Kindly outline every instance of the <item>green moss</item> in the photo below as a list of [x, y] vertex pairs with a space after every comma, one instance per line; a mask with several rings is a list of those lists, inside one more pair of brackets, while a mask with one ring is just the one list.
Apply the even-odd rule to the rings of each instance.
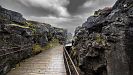
[[34, 25], [32, 23], [28, 22], [26, 22], [26, 25], [31, 29], [33, 34], [37, 33], [36, 32], [36, 29]]
[[32, 53], [35, 54], [37, 54], [41, 52], [43, 48], [40, 48], [42, 47], [38, 44], [34, 44], [33, 47]]
[[96, 17], [100, 15], [101, 15], [101, 11], [100, 13], [101, 9], [99, 9], [99, 10], [94, 12], [94, 16], [96, 16]]
[[103, 37], [102, 35], [98, 34], [96, 34], [96, 38], [95, 41], [100, 44], [105, 46], [106, 42], [106, 41]]
[[76, 48], [72, 46], [72, 50], [70, 54], [71, 56], [75, 56], [76, 54]]
[[103, 40], [102, 39], [100, 35], [101, 34], [96, 34], [96, 42], [99, 43]]
[[58, 45], [59, 45], [59, 40], [57, 39], [53, 39], [47, 44], [46, 45], [44, 48], [46, 50], [54, 47]]
[[22, 26], [17, 24], [9, 24], [12, 26], [16, 26], [22, 28], [29, 29], [31, 27], [26, 26]]
[[26, 24], [24, 25], [14, 24], [16, 23], [12, 22], [13, 24], [10, 25], [15, 26], [22, 28], [29, 29], [33, 32], [31, 33], [34, 34], [36, 33], [36, 30], [32, 23], [26, 22]]
[[47, 50], [56, 46], [59, 45], [59, 40], [55, 39], [52, 40], [48, 43], [45, 45], [47, 46], [41, 47], [42, 46], [38, 44], [34, 44], [33, 47], [33, 52], [32, 50], [33, 54], [37, 54], [45, 50]]

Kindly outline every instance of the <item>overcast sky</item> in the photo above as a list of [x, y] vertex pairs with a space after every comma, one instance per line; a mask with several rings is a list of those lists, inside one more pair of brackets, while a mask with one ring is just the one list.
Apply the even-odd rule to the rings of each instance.
[[89, 16], [93, 14], [95, 10], [106, 7], [111, 6], [117, 1], [115, 0], [0, 0], [0, 5], [1, 5], [6, 8], [12, 10], [22, 13], [22, 14], [25, 18], [29, 20], [33, 20], [47, 23], [51, 24], [53, 26], [60, 27], [64, 27], [62, 28], [68, 29], [68, 31], [73, 33], [73, 32], [77, 26], [81, 26], [86, 20]]

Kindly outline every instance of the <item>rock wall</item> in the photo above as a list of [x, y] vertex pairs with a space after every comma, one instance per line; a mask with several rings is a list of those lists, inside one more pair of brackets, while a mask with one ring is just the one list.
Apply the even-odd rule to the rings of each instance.
[[34, 35], [35, 37], [34, 42], [39, 43], [43, 46], [47, 45], [45, 44], [49, 42], [48, 41], [52, 40], [54, 38], [59, 40], [60, 44], [66, 43], [65, 42], [67, 34], [67, 30], [63, 29], [64, 28], [59, 28], [53, 27], [49, 24], [36, 22], [34, 21], [28, 21], [28, 22], [30, 25], [32, 29], [33, 31], [34, 29]]
[[65, 29], [53, 27], [50, 25], [45, 23], [41, 23], [33, 21], [29, 21], [23, 18], [21, 14], [10, 10], [8, 10], [2, 7], [0, 7], [0, 75], [3, 75], [7, 73], [13, 67], [15, 67], [15, 63], [16, 64], [21, 61], [21, 60], [31, 56], [32, 54], [33, 56], [33, 45], [41, 45], [39, 46], [44, 47], [53, 39], [58, 39], [61, 44], [63, 44], [65, 42], [67, 31]]
[[80, 70], [81, 71], [81, 75], [132, 75], [133, 73], [133, 50], [132, 52], [133, 46], [133, 38], [132, 40], [133, 32], [133, 8], [133, 0], [118, 0], [113, 7], [107, 7], [103, 9], [101, 9], [95, 12], [93, 16], [90, 16], [87, 20], [81, 27], [77, 27], [75, 31], [74, 41], [73, 46], [73, 50], [71, 51], [71, 55], [75, 63]]
[[8, 10], [0, 6], [0, 18], [9, 20], [13, 22], [17, 22], [22, 23], [26, 22], [26, 18], [25, 20], [20, 13], [10, 10]]

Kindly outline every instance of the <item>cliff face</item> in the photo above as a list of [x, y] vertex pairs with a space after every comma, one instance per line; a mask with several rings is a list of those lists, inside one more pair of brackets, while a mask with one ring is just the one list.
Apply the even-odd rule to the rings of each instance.
[[73, 60], [77, 66], [81, 71], [82, 75], [132, 75], [133, 73], [133, 38], [132, 40], [133, 34], [133, 0], [118, 0], [114, 6], [112, 8], [108, 7], [99, 10], [95, 12], [93, 16], [90, 16], [87, 20], [81, 27], [77, 27], [75, 31], [74, 41], [73, 45], [73, 49], [71, 52]]
[[29, 57], [35, 53], [33, 52], [38, 52], [33, 50], [35, 49], [33, 48], [38, 47], [45, 47], [48, 43], [54, 39], [57, 39], [62, 45], [65, 42], [66, 38], [67, 31], [61, 28], [52, 27], [51, 25], [45, 23], [41, 23], [33, 21], [28, 21], [24, 18], [23, 18], [21, 14], [10, 10], [8, 10], [4, 8], [0, 7], [0, 75], [2, 75], [6, 73], [13, 67], [15, 67], [15, 64], [24, 59], [28, 57]]
[[67, 30], [60, 28], [53, 27], [49, 24], [36, 22], [34, 21], [28, 21], [28, 25], [29, 23], [31, 27], [34, 32], [34, 37], [35, 35], [34, 42], [39, 43], [43, 46], [45, 46], [48, 42], [49, 41], [53, 39], [58, 39], [60, 44], [66, 43], [65, 42], [67, 34]]
[[8, 10], [0, 6], [0, 18], [2, 18], [4, 20], [11, 20], [7, 22], [9, 22], [12, 21], [13, 23], [13, 21], [16, 22], [22, 23], [26, 22], [26, 18], [25, 20], [20, 13], [14, 11]]

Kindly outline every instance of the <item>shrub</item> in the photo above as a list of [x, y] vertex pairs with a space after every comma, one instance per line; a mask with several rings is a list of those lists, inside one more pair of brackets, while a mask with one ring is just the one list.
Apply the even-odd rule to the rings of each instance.
[[57, 39], [52, 39], [49, 43], [48, 42], [44, 48], [46, 50], [47, 50], [56, 46], [59, 45], [59, 40]]
[[34, 55], [40, 53], [42, 50], [41, 46], [38, 44], [35, 44], [34, 43], [32, 52]]

